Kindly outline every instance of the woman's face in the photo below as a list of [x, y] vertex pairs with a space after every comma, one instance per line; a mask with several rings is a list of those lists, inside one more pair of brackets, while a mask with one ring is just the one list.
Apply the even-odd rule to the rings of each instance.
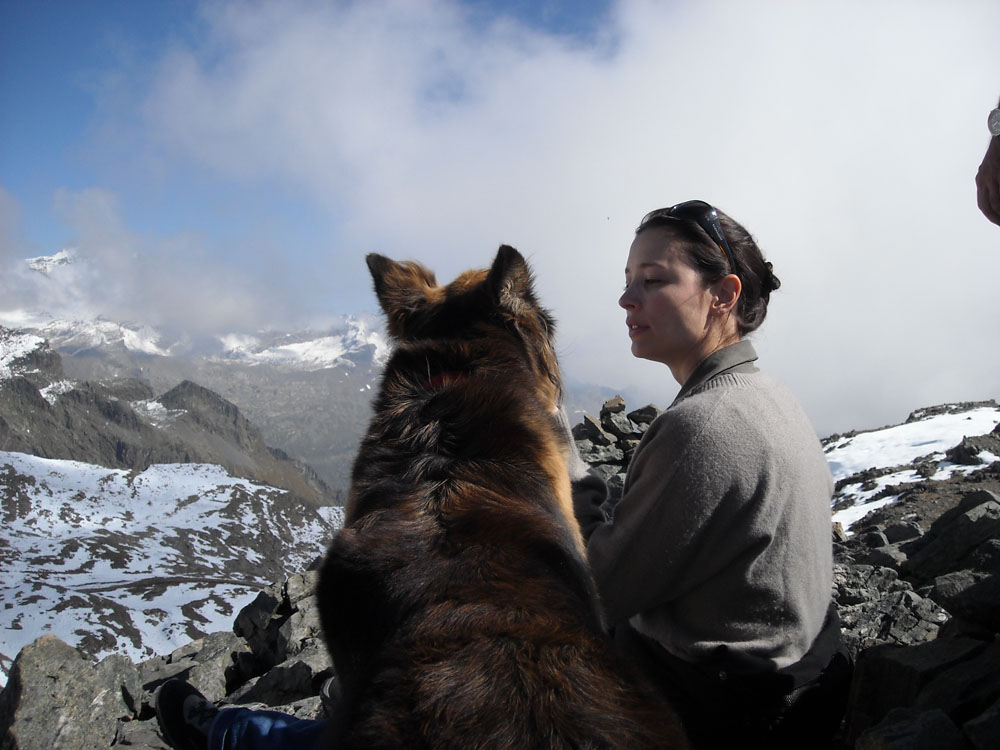
[[655, 227], [644, 231], [635, 238], [630, 249], [625, 271], [626, 287], [618, 302], [625, 310], [633, 356], [667, 364], [678, 383], [683, 384], [699, 362], [717, 349], [717, 337], [711, 313], [714, 295], [712, 288], [704, 283], [697, 271], [686, 263], [674, 235], [668, 227]]

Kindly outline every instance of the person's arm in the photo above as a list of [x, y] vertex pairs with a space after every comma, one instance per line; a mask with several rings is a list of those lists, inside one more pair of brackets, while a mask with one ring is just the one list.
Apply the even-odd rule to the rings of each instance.
[[719, 425], [712, 423], [711, 415], [699, 415], [699, 419], [662, 419], [655, 423], [634, 458], [624, 496], [616, 507], [614, 521], [593, 527], [587, 542], [588, 559], [596, 581], [608, 623], [612, 625], [683, 595], [717, 574], [744, 551], [745, 543], [740, 537], [739, 500], [733, 496], [732, 474], [726, 470], [724, 457], [716, 450], [720, 443]]
[[978, 205], [983, 214], [994, 224], [1000, 225], [1000, 134], [991, 137], [986, 153], [977, 173], [976, 180]]

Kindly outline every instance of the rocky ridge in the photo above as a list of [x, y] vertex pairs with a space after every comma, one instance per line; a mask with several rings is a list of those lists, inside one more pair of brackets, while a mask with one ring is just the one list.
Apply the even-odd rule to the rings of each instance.
[[65, 376], [62, 357], [41, 338], [0, 327], [0, 352], [7, 352], [0, 375], [0, 449], [50, 458], [74, 460], [102, 466], [142, 471], [154, 464], [181, 463], [204, 463], [222, 466], [234, 475], [286, 490], [318, 507], [334, 504], [335, 495], [311, 468], [266, 444], [259, 429], [248, 420], [236, 406], [206, 388], [185, 380], [155, 399], [151, 387], [137, 379], [121, 378], [105, 381], [72, 381]]
[[[102, 319], [65, 319], [26, 314], [6, 320], [22, 332], [46, 340], [60, 359], [68, 380], [106, 383], [116, 380], [139, 381], [153, 391], [151, 397], [162, 395], [182, 381], [191, 381], [210, 389], [235, 406], [260, 429], [264, 441], [314, 469], [339, 504], [346, 495], [354, 455], [370, 416], [370, 402], [389, 348], [380, 318], [365, 315], [349, 316], [314, 330], [274, 331], [214, 336], [194, 341], [173, 337], [148, 326]], [[567, 383], [567, 404], [571, 413], [611, 396], [606, 388]]]
[[[966, 472], [908, 483], [898, 498], [853, 525], [853, 534], [835, 525], [832, 540], [836, 563], [833, 596], [842, 617], [845, 637], [858, 662], [841, 746], [858, 750], [968, 748], [983, 750], [1000, 746], [1000, 619], [996, 605], [1000, 566], [1000, 461], [990, 449], [975, 452], [956, 450], [973, 463]], [[237, 617], [232, 632], [212, 634], [168, 655], [136, 664], [115, 657], [96, 664], [49, 636], [21, 651], [0, 701], [0, 728], [6, 728], [0, 748], [98, 748], [116, 744], [158, 750], [166, 747], [156, 734], [149, 695], [167, 676], [182, 675], [219, 704], [267, 706], [305, 717], [323, 716], [317, 689], [331, 672], [320, 637], [314, 594], [316, 572], [308, 570], [262, 592]], [[613, 399], [594, 417], [573, 428], [581, 453], [618, 488], [634, 443], [655, 416], [655, 408], [627, 412], [621, 399]], [[962, 443], [992, 446], [1000, 427], [988, 434], [969, 436]], [[920, 463], [938, 462], [938, 469], [924, 468], [924, 475], [939, 476], [948, 461], [928, 458]], [[59, 723], [42, 720], [52, 714], [62, 717]]]
[[310, 469], [265, 444], [258, 429], [232, 404], [201, 386], [185, 381], [156, 399], [146, 384], [130, 379], [79, 383], [65, 378], [61, 357], [40, 338], [0, 327], [0, 571], [0, 685], [4, 684], [15, 654], [41, 632], [55, 633], [92, 659], [117, 651], [139, 660], [222, 627], [262, 588], [304, 567], [326, 546], [338, 511], [328, 490]]

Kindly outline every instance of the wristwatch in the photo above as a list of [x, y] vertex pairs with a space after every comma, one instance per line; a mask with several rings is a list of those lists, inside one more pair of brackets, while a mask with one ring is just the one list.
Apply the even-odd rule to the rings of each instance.
[[1000, 136], [1000, 108], [995, 108], [989, 113], [988, 120], [988, 128], [993, 137]]

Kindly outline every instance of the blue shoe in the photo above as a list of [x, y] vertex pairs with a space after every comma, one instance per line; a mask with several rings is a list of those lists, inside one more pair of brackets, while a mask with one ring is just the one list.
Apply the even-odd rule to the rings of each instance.
[[220, 711], [196, 689], [187, 682], [177, 678], [166, 681], [158, 688], [154, 696], [154, 706], [161, 734], [168, 744], [176, 750], [207, 750], [207, 739], [212, 723]]

